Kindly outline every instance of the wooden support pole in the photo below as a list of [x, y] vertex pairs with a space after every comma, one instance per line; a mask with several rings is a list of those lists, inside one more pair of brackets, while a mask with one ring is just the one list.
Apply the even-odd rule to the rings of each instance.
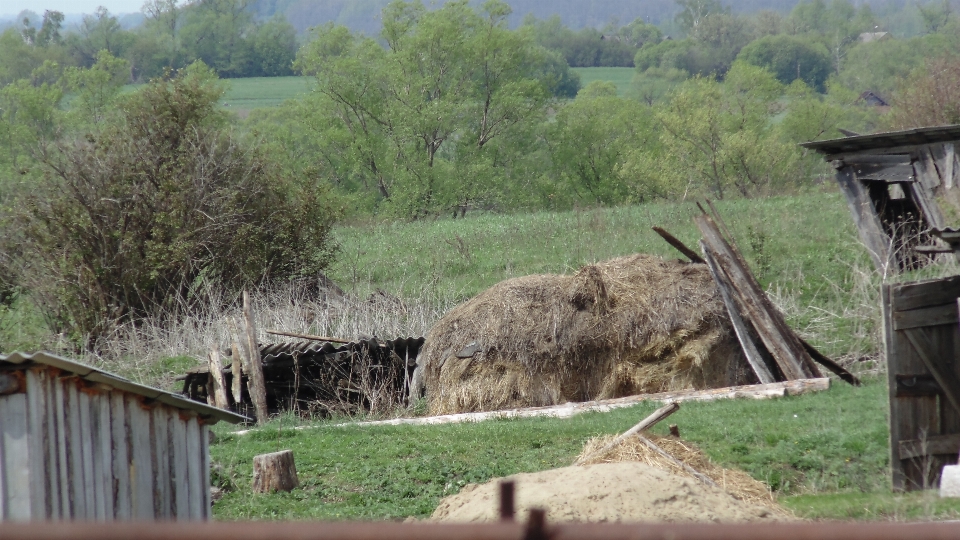
[[269, 493], [277, 491], [288, 492], [299, 486], [299, 482], [294, 460], [293, 452], [289, 449], [278, 452], [258, 455], [253, 458], [253, 493]]
[[258, 424], [263, 425], [267, 420], [268, 414], [265, 385], [259, 349], [256, 338], [256, 327], [248, 292], [244, 290], [243, 295], [243, 311], [245, 323], [246, 336], [249, 354], [248, 389], [254, 406]]
[[335, 343], [348, 344], [353, 342], [345, 339], [298, 333], [275, 330], [268, 330], [270, 329], [264, 331], [269, 334], [276, 335], [299, 338], [308, 340], [319, 341], [323, 341]]
[[232, 395], [235, 404], [238, 409], [242, 401], [242, 367], [244, 362], [243, 353], [239, 343], [237, 326], [232, 318], [229, 319], [230, 331], [232, 359], [231, 367], [232, 381]]
[[229, 408], [226, 392], [225, 383], [222, 370], [223, 370], [220, 353], [216, 347], [212, 347], [210, 352], [208, 361], [209, 365], [209, 373], [213, 383], [214, 397], [214, 406], [218, 408], [225, 409]]
[[650, 415], [634, 426], [611, 441], [600, 449], [595, 451], [590, 454], [585, 455], [576, 461], [575, 465], [583, 463], [595, 455], [601, 455], [615, 447], [623, 441], [631, 436], [639, 433], [652, 427], [672, 414], [677, 411], [680, 407], [679, 403], [672, 402], [656, 410]]
[[704, 259], [699, 256], [696, 252], [689, 248], [682, 242], [664, 229], [659, 227], [651, 227], [656, 232], [668, 243], [683, 254], [693, 263], [705, 263]]

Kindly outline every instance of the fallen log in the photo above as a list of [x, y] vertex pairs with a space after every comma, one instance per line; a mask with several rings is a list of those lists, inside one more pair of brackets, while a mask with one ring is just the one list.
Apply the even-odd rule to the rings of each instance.
[[[830, 378], [817, 378], [762, 384], [737, 386], [703, 390], [688, 390], [650, 394], [644, 394], [619, 398], [581, 402], [572, 402], [553, 406], [522, 408], [506, 410], [455, 414], [417, 418], [401, 418], [389, 420], [335, 424], [331, 427], [393, 425], [431, 425], [476, 422], [494, 419], [541, 417], [567, 418], [586, 412], [607, 412], [649, 401], [660, 402], [708, 401], [737, 398], [766, 399], [826, 390], [830, 387]], [[233, 435], [244, 435], [256, 430], [233, 431]], [[328, 426], [301, 426], [292, 429], [309, 429]]]

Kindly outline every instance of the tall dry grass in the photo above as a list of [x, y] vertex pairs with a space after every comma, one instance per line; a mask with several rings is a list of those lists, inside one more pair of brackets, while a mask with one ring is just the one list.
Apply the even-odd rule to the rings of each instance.
[[[399, 298], [380, 291], [363, 297], [292, 283], [277, 289], [250, 291], [259, 343], [271, 343], [289, 341], [286, 337], [267, 334], [267, 329], [349, 339], [374, 336], [382, 340], [423, 336], [436, 320], [454, 304], [452, 300], [439, 297]], [[140, 383], [171, 388], [177, 376], [187, 369], [202, 365], [212, 347], [228, 348], [232, 320], [242, 325], [242, 306], [240, 298], [224, 298], [221, 290], [207, 286], [205, 293], [211, 299], [210, 306], [221, 306], [178, 315], [167, 314], [148, 318], [136, 324], [130, 323], [118, 325], [98, 343], [97, 351], [83, 353], [83, 361], [129, 378]]]

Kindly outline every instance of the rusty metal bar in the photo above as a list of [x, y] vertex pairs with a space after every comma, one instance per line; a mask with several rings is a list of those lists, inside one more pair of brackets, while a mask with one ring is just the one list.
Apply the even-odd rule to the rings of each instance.
[[[522, 523], [467, 524], [463, 525], [446, 524], [274, 522], [165, 523], [155, 522], [97, 523], [62, 522], [58, 523], [3, 524], [0, 528], [0, 540], [160, 540], [264, 540], [442, 540], [523, 540], [528, 537], [532, 527]], [[871, 539], [880, 540], [943, 540], [960, 538], [960, 523], [927, 523], [909, 524], [887, 523], [863, 524], [811, 523], [718, 525], [698, 524], [574, 524], [550, 525], [543, 523], [541, 538], [551, 540], [863, 540]]]
[[514, 520], [515, 514], [515, 481], [500, 481], [500, 504], [499, 508], [500, 520], [503, 521], [510, 522]]

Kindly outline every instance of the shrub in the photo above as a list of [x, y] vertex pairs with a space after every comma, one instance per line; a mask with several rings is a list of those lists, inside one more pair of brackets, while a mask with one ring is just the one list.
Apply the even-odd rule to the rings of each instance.
[[57, 329], [90, 346], [120, 319], [136, 319], [163, 311], [177, 313], [206, 301], [197, 291], [202, 281], [213, 281], [233, 292], [248, 284], [266, 285], [323, 269], [334, 251], [328, 235], [333, 219], [322, 190], [298, 185], [255, 146], [230, 135], [215, 105], [223, 92], [211, 71], [199, 63], [175, 75], [156, 80], [121, 101], [115, 117], [87, 136], [61, 142], [41, 157], [47, 175], [43, 187], [26, 198], [17, 218], [24, 236], [22, 280]]

